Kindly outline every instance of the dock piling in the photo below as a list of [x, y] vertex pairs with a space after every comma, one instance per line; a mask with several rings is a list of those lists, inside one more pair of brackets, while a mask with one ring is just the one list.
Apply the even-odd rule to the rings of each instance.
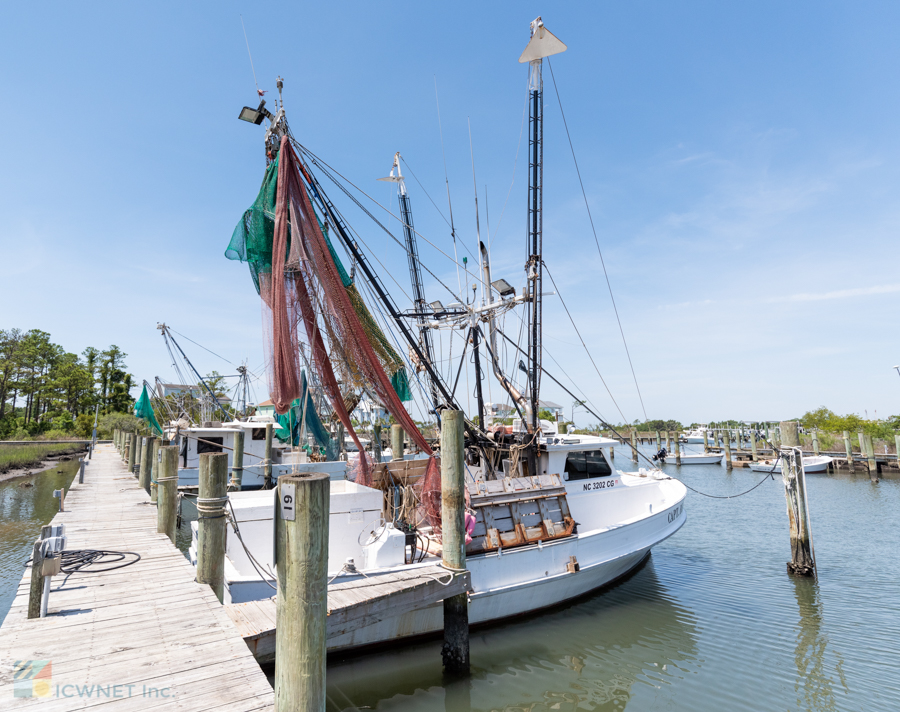
[[805, 474], [802, 463], [802, 450], [799, 437], [799, 424], [795, 421], [780, 422], [780, 429], [782, 445], [780, 456], [782, 460], [782, 473], [790, 527], [790, 536], [792, 556], [791, 561], [787, 565], [788, 572], [795, 575], [815, 576], [816, 572], [809, 521]]
[[177, 446], [167, 446], [159, 447], [159, 469], [157, 479], [158, 498], [157, 503], [158, 508], [157, 531], [166, 534], [174, 544], [176, 533], [177, 511], [178, 452]]
[[43, 556], [41, 544], [41, 539], [37, 539], [33, 547], [31, 575], [27, 619], [40, 618], [41, 603], [43, 587]]
[[703, 432], [703, 437], [704, 453], [708, 452], [709, 450], [709, 446], [708, 431], [704, 429]]
[[815, 456], [819, 456], [820, 452], [819, 449], [819, 443], [818, 438], [817, 429], [813, 429], [812, 434], [812, 444], [813, 452]]
[[656, 431], [656, 449], [658, 453], [662, 448], [661, 435], [660, 431]]
[[243, 461], [244, 449], [244, 434], [243, 430], [236, 430], [234, 436], [234, 446], [232, 470], [230, 488], [235, 491], [240, 491], [242, 487]]
[[723, 432], [723, 442], [725, 454], [725, 463], [727, 471], [733, 469], [731, 453], [730, 440], [730, 431], [727, 430]]
[[152, 468], [154, 443], [156, 443], [156, 438], [151, 436], [144, 439], [141, 451], [141, 462], [139, 470], [139, 484], [144, 490], [149, 492], [150, 484], [150, 477]]
[[848, 431], [843, 431], [843, 436], [846, 458], [849, 469], [851, 473], [855, 471], [854, 461], [850, 436]]
[[277, 585], [276, 608], [275, 712], [293, 712], [297, 710], [325, 710], [327, 593], [330, 481], [326, 473], [312, 473], [301, 475], [285, 475], [278, 478], [275, 513]]
[[135, 466], [138, 461], [137, 459], [137, 443], [138, 439], [136, 433], [130, 433], [128, 441], [128, 456], [127, 465], [129, 474], [134, 475]]
[[633, 462], [638, 463], [637, 434], [636, 430], [631, 430], [631, 438], [632, 458]]
[[868, 470], [872, 479], [877, 479], [877, 462], [875, 457], [874, 444], [872, 436], [868, 434], [865, 434], [866, 442]]
[[220, 602], [224, 600], [224, 574], [226, 539], [226, 515], [228, 475], [228, 455], [224, 453], [202, 453], [199, 459], [199, 494], [196, 502], [198, 518], [197, 582], [210, 585]]
[[273, 437], [273, 423], [266, 424], [265, 439], [264, 482], [263, 489], [271, 489], [274, 484], [272, 478]]
[[86, 463], [84, 458], [79, 458], [79, 471], [78, 480], [79, 484], [83, 484], [84, 480], [84, 476], [85, 468]]
[[679, 466], [681, 465], [680, 440], [680, 434], [677, 432], [672, 432], [672, 439], [674, 443], [675, 460], [675, 464]]
[[[464, 421], [462, 412], [447, 410], [442, 413], [441, 434], [441, 481], [442, 565], [450, 571], [457, 572], [466, 568], [465, 538], [465, 474], [464, 451]], [[444, 643], [442, 649], [443, 665], [446, 672], [457, 674], [469, 673], [470, 665], [468, 610], [468, 593], [462, 593], [445, 599], [443, 603], [444, 611]]]
[[753, 428], [750, 433], [750, 438], [752, 458], [752, 462], [758, 462], [757, 428]]
[[404, 459], [404, 432], [402, 426], [394, 423], [391, 427], [391, 441], [392, 459], [395, 461]]
[[151, 458], [150, 495], [150, 501], [155, 504], [158, 503], [158, 486], [157, 481], [159, 476], [160, 466], [160, 449], [164, 441], [162, 438], [154, 441], [151, 453]]

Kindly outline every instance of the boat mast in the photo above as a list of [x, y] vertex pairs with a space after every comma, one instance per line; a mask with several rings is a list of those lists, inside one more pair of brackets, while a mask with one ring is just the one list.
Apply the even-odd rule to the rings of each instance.
[[[537, 434], [539, 426], [539, 401], [542, 347], [542, 223], [543, 155], [543, 106], [542, 61], [545, 57], [565, 51], [566, 46], [544, 27], [541, 16], [530, 23], [531, 39], [519, 59], [519, 63], [529, 63], [529, 166], [527, 242], [528, 259], [525, 267], [530, 290], [531, 308], [528, 342], [529, 369], [527, 374], [531, 407], [530, 422], [526, 426], [531, 433]], [[536, 474], [536, 447], [529, 447], [528, 460], [532, 475]]]
[[[413, 294], [414, 308], [419, 329], [420, 344], [430, 366], [434, 363], [432, 339], [426, 318], [426, 303], [420, 264], [417, 248], [416, 235], [412, 218], [410, 202], [399, 163], [401, 153], [397, 152], [394, 157], [393, 165], [389, 176], [377, 180], [397, 183], [399, 192], [399, 201]], [[437, 386], [432, 378], [430, 369], [425, 369], [432, 402], [432, 408], [436, 409], [440, 401]]]

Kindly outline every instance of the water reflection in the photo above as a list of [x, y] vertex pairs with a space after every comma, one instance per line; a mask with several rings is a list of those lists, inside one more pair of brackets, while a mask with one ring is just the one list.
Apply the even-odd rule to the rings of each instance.
[[41, 526], [49, 522], [59, 509], [59, 501], [53, 497], [53, 490], [64, 487], [68, 490], [79, 464], [75, 459], [60, 463], [52, 469], [32, 476], [0, 482], [0, 621], [4, 618], [15, 596], [18, 584], [22, 577], [26, 562], [31, 556], [33, 542], [39, 535]]
[[557, 611], [473, 632], [471, 639], [472, 674], [470, 680], [450, 682], [442, 678], [439, 641], [362, 657], [329, 661], [328, 680], [328, 710], [381, 709], [444, 709], [448, 712], [527, 710], [533, 712], [574, 710], [580, 708], [599, 710], [622, 710], [638, 686], [663, 686], [679, 678], [695, 658], [697, 639], [693, 614], [675, 601], [658, 579], [651, 560], [628, 580], [611, 589]]
[[[849, 692], [843, 670], [843, 659], [838, 651], [832, 650], [829, 657], [829, 638], [823, 631], [823, 610], [818, 583], [811, 579], [792, 577], [800, 617], [796, 629], [795, 661], [797, 676], [795, 687], [798, 709], [830, 711], [838, 709], [834, 695], [835, 676], [845, 692]], [[832, 655], [837, 661], [833, 664], [834, 676], [828, 672], [829, 660]]]

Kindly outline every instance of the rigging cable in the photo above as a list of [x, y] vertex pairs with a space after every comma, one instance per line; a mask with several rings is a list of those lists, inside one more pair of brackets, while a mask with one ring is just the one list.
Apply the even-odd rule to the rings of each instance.
[[[734, 495], [714, 495], [703, 492], [692, 487], [678, 478], [667, 474], [667, 478], [679, 481], [687, 488], [700, 495], [716, 499], [729, 499], [739, 497], [753, 491], [765, 481], [771, 477], [774, 481], [771, 470], [761, 481], [748, 490]], [[597, 418], [603, 426], [624, 442], [625, 438], [609, 423], [596, 412], [592, 409], [587, 407], [587, 405], [582, 405], [586, 410]], [[564, 390], [571, 397], [575, 398], [575, 395], [542, 366], [541, 368], [542, 372]], [[507, 341], [511, 344], [519, 351], [524, 354], [525, 352], [504, 333], [498, 329], [497, 332]], [[636, 451], [636, 454], [644, 459], [653, 469], [658, 469], [658, 466], [654, 463], [643, 453]]]
[[603, 384], [621, 416], [624, 422], [628, 422], [617, 402], [612, 394], [610, 389], [598, 368], [580, 333], [568, 308], [563, 299], [560, 291], [546, 263], [543, 264], [550, 279], [575, 331], [597, 374]]
[[631, 371], [646, 422], [648, 418], [638, 383], [622, 325], [619, 315], [605, 264], [590, 209], [570, 134], [568, 128], [552, 68], [552, 64], [547, 57], [548, 65], [550, 69], [553, 83], [573, 159], [595, 241], [614, 310], [622, 338]]

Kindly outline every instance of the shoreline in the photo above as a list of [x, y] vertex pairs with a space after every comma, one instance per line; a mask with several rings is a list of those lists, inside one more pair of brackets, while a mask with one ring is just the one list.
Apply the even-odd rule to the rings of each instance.
[[13, 468], [5, 472], [0, 472], [0, 483], [15, 479], [36, 475], [59, 466], [61, 463], [77, 459], [78, 452], [71, 452], [69, 453], [62, 453], [56, 457], [50, 457], [42, 460], [36, 464], [23, 467]]

